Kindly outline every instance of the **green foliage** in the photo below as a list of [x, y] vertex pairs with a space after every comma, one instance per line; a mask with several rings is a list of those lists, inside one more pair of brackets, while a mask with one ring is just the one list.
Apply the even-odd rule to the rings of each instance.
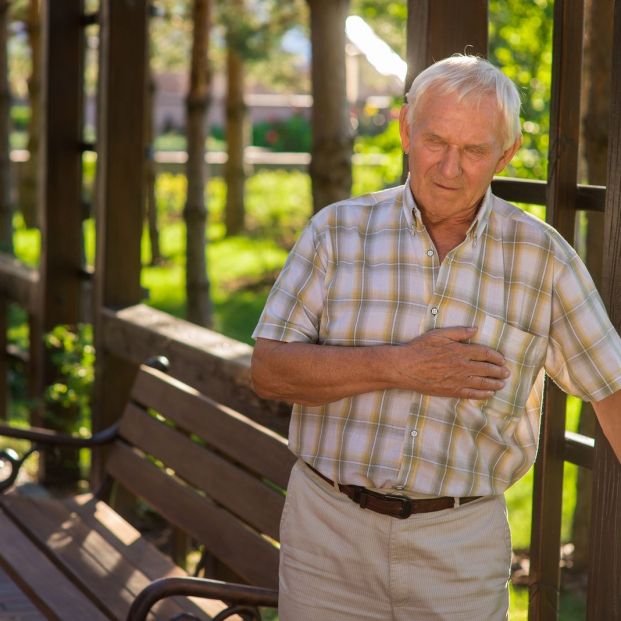
[[288, 29], [299, 23], [304, 14], [304, 3], [300, 0], [285, 2], [278, 0], [225, 0], [217, 3], [219, 22], [225, 27], [227, 46], [230, 46], [247, 61], [265, 58], [273, 48], [277, 46], [281, 38]]
[[[226, 238], [224, 224], [225, 184], [221, 177], [210, 178], [206, 189], [206, 203], [209, 211], [208, 228], [207, 262], [215, 314], [215, 328], [230, 336], [251, 343], [250, 333], [261, 311], [268, 292], [296, 236], [311, 215], [310, 180], [303, 172], [260, 171], [247, 180], [247, 235]], [[160, 244], [165, 260], [162, 266], [146, 266], [150, 256], [147, 235], [143, 239], [142, 255], [145, 266], [142, 271], [142, 284], [149, 293], [147, 303], [179, 317], [185, 316], [185, 255], [185, 228], [182, 215], [185, 199], [186, 177], [180, 174], [161, 173], [157, 179], [157, 206], [161, 229]], [[87, 238], [91, 239], [92, 222], [87, 229]]]
[[30, 118], [30, 107], [23, 105], [12, 105], [10, 111], [11, 123], [14, 130], [21, 132], [27, 131]]
[[[46, 404], [54, 406], [48, 409], [58, 418], [58, 408], [77, 412], [82, 425], [87, 426], [90, 419], [91, 392], [94, 379], [94, 364], [95, 354], [93, 344], [92, 326], [88, 324], [80, 324], [75, 327], [63, 325], [57, 326], [45, 336], [45, 346], [50, 352], [52, 362], [59, 374], [59, 379], [46, 389], [44, 397]], [[65, 419], [56, 421], [63, 423]]]
[[311, 184], [308, 174], [298, 171], [279, 171], [261, 171], [249, 178], [247, 184], [247, 227], [250, 234], [270, 238], [287, 248], [291, 246], [297, 236], [312, 214]]
[[516, 83], [522, 94], [523, 142], [522, 147], [504, 174], [515, 177], [545, 179], [547, 174], [547, 162], [550, 88], [551, 76], [553, 16], [553, 0], [537, 0], [527, 3], [516, 0], [490, 0], [489, 58], [498, 66]]
[[[246, 183], [246, 211], [247, 235], [253, 238], [265, 238], [270, 239], [285, 247], [290, 247], [293, 241], [312, 213], [310, 181], [308, 175], [299, 171], [263, 170], [249, 177]], [[186, 190], [186, 177], [181, 174], [161, 173], [156, 179], [156, 197], [158, 213], [162, 230], [162, 247], [166, 246], [166, 227], [173, 222], [181, 222]], [[222, 177], [211, 177], [208, 181], [206, 192], [206, 203], [208, 211], [208, 238], [212, 243], [225, 236], [224, 213], [226, 193], [226, 187]], [[149, 257], [147, 252], [142, 258]]]
[[376, 156], [377, 160], [373, 165], [365, 166], [355, 166], [353, 170], [353, 194], [363, 194], [399, 184], [401, 178], [403, 166], [403, 152], [400, 137], [398, 120], [394, 119], [387, 124], [383, 132], [374, 136], [357, 135], [354, 146], [354, 153], [358, 154]]
[[265, 121], [254, 124], [252, 131], [252, 143], [254, 146], [263, 147], [275, 152], [309, 152], [311, 148], [311, 144], [312, 136], [310, 122], [300, 114], [295, 114], [286, 119], [275, 121]]
[[151, 50], [151, 65], [154, 71], [189, 71], [189, 61], [191, 50], [192, 25], [190, 19], [191, 13], [190, 0], [154, 0], [153, 5], [156, 16], [150, 20], [149, 27]]
[[[157, 151], [185, 151], [187, 147], [187, 139], [186, 134], [171, 130], [157, 136], [154, 142], [154, 149]], [[215, 126], [210, 128], [210, 133], [206, 141], [205, 147], [208, 152], [224, 151], [226, 148], [222, 127]]]

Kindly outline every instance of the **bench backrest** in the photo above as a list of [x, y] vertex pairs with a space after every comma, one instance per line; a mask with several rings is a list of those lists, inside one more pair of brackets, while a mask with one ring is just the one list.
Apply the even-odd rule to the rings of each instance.
[[277, 544], [280, 517], [284, 503], [284, 491], [294, 459], [281, 436], [237, 412], [215, 402], [192, 388], [157, 370], [142, 365], [133, 387], [131, 397], [123, 415], [120, 428], [121, 439], [114, 444], [106, 460], [106, 471], [132, 493], [143, 499], [168, 521], [204, 545], [209, 552], [249, 583], [272, 588], [277, 588], [278, 560]]

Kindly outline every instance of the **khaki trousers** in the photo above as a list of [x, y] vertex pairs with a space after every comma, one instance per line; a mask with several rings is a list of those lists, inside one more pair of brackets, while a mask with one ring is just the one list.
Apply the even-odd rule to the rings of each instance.
[[489, 496], [459, 507], [431, 513], [414, 515], [402, 520], [364, 510], [298, 461], [292, 470], [281, 526], [279, 621], [498, 621], [507, 619], [511, 548], [504, 496]]

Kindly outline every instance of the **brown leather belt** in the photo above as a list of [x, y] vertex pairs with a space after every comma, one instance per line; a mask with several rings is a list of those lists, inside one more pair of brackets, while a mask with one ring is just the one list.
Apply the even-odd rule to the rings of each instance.
[[[425, 499], [412, 499], [404, 496], [378, 493], [361, 486], [338, 484], [338, 489], [362, 508], [397, 518], [404, 519], [413, 514], [434, 512], [459, 506], [481, 498], [481, 496], [454, 498], [455, 497], [441, 497]], [[332, 486], [334, 486], [333, 481], [308, 464], [306, 464], [313, 472]]]

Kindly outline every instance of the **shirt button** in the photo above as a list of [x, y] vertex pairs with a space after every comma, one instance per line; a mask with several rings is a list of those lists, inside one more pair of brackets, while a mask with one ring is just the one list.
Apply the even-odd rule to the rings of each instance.
[[430, 311], [433, 316], [434, 314], [434, 316], [438, 314], [438, 309], [435, 307], [431, 308], [431, 311]]
[[434, 255], [434, 251], [432, 249], [428, 249], [430, 250], [427, 250], [427, 255], [430, 257]]
[[416, 438], [418, 434], [417, 430], [412, 430], [410, 433], [411, 437]]

